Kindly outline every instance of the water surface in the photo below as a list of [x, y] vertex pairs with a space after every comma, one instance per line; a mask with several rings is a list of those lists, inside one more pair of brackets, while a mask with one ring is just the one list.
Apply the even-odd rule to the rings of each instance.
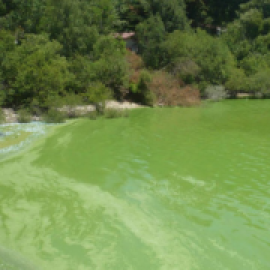
[[164, 270], [181, 269], [186, 270], [205, 269], [270, 270], [270, 164], [270, 100], [243, 100], [209, 104], [198, 108], [145, 109], [133, 110], [129, 118], [90, 121], [86, 119], [71, 122], [66, 125], [56, 127], [53, 133], [35, 142], [31, 148], [0, 163], [0, 269], [11, 270], [23, 269], [60, 270], [113, 269]]

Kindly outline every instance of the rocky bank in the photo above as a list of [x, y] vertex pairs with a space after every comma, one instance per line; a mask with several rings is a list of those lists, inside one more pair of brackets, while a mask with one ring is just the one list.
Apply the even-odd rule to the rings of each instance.
[[[93, 105], [88, 105], [68, 106], [67, 105], [60, 108], [59, 107], [59, 111], [61, 111], [67, 113], [67, 115], [71, 115], [82, 116], [92, 111], [95, 111], [95, 106]], [[122, 102], [111, 100], [107, 101], [106, 100], [105, 107], [108, 109], [124, 110], [125, 109], [132, 109], [146, 107], [139, 104], [132, 102], [130, 102], [126, 101]], [[6, 123], [17, 123], [18, 121], [18, 113], [11, 108], [3, 108], [4, 119]], [[41, 121], [42, 119], [41, 117], [33, 116], [32, 117], [32, 121]]]

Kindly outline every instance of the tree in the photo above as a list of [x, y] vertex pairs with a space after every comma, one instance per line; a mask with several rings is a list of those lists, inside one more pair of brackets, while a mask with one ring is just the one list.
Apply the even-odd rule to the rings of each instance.
[[151, 17], [156, 16], [160, 16], [165, 28], [166, 32], [171, 32], [177, 29], [182, 30], [188, 28], [188, 22], [185, 11], [185, 2], [182, 0], [120, 0], [116, 0], [116, 6], [121, 18], [126, 24], [122, 24], [122, 30], [126, 30], [125, 29], [134, 31], [138, 24], [142, 23], [147, 20]]
[[42, 17], [44, 10], [45, 5], [46, 7], [46, 0], [0, 0], [0, 16], [3, 15], [0, 19], [0, 24], [6, 28], [6, 29], [15, 31], [19, 26], [24, 31], [28, 33], [37, 33], [38, 29], [39, 22]]
[[249, 91], [260, 97], [261, 96], [269, 96], [270, 94], [270, 78], [269, 76], [270, 72], [270, 68], [266, 69], [260, 70], [259, 71], [251, 76], [248, 81], [249, 87]]
[[72, 76], [68, 70], [68, 64], [65, 58], [60, 56], [61, 45], [55, 41], [49, 41], [47, 36], [43, 35], [33, 35], [29, 34], [22, 42], [22, 45], [17, 47], [14, 51], [8, 53], [2, 64], [4, 81], [8, 85], [9, 89], [7, 93], [6, 102], [9, 105], [18, 107], [22, 105], [27, 106], [31, 105], [34, 101], [42, 108], [46, 108], [46, 101], [50, 95], [58, 95], [64, 92], [67, 83]]
[[237, 93], [240, 92], [247, 92], [248, 90], [248, 79], [243, 69], [235, 68], [231, 70], [229, 78], [226, 83], [225, 85], [231, 96], [232, 97], [236, 97]]
[[105, 102], [112, 97], [112, 91], [103, 84], [99, 82], [96, 82], [89, 86], [86, 92], [83, 96], [86, 100], [87, 102], [95, 104], [96, 108], [96, 111], [99, 113], [103, 113], [105, 108]]
[[[201, 86], [203, 88], [209, 84], [217, 85], [225, 83], [229, 77], [230, 71], [235, 65], [235, 61], [234, 58], [226, 44], [218, 38], [215, 38], [198, 29], [196, 33], [176, 31], [168, 36], [168, 39], [163, 43], [166, 65], [170, 65], [176, 61], [177, 61], [177, 65], [184, 65], [191, 70], [185, 70], [185, 73], [190, 75], [194, 74], [196, 76], [196, 80]], [[186, 61], [190, 61], [191, 65], [185, 65]]]
[[270, 25], [270, 4], [269, 0], [261, 1], [253, 0], [241, 5], [238, 18], [227, 27], [227, 31], [222, 37], [228, 45], [233, 53], [236, 57], [238, 61], [241, 61], [251, 53], [258, 53], [265, 54], [269, 50], [270, 46], [270, 39], [269, 35]]
[[79, 55], [74, 56], [71, 62], [70, 70], [75, 76], [69, 87], [78, 93], [85, 93], [91, 91], [88, 89], [94, 89], [93, 84], [102, 83], [106, 87], [112, 90], [116, 98], [122, 98], [123, 90], [128, 88], [128, 64], [125, 56], [126, 52], [125, 43], [121, 40], [119, 40], [111, 36], [101, 36], [95, 44], [93, 50], [91, 58]]
[[156, 16], [160, 16], [165, 28], [166, 32], [170, 33], [174, 31], [175, 30], [185, 30], [189, 27], [188, 21], [186, 15], [186, 6], [184, 1], [182, 0], [148, 0], [149, 4], [150, 4], [150, 8], [152, 15]]
[[137, 26], [136, 31], [138, 37], [139, 43], [139, 51], [142, 55], [142, 57], [146, 65], [151, 68], [158, 68], [161, 66], [162, 58], [162, 44], [165, 38], [166, 34], [165, 27], [160, 16], [156, 15], [151, 17], [142, 23]]
[[192, 20], [192, 24], [196, 27], [209, 24], [216, 25], [221, 25], [226, 24], [233, 21], [237, 16], [237, 12], [239, 9], [241, 4], [247, 2], [247, 0], [229, 0], [225, 1], [219, 0], [199, 0], [201, 1], [195, 0], [186, 0], [187, 10], [187, 14], [188, 18]]

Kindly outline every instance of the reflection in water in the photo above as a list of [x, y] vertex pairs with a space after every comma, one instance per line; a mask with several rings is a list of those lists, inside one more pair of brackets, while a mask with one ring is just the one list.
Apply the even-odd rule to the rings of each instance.
[[[270, 231], [270, 193], [268, 160], [270, 155], [270, 145], [268, 141], [269, 102], [240, 102], [236, 104], [229, 102], [215, 104], [205, 108], [139, 110], [131, 113], [131, 118], [93, 121], [81, 120], [59, 128], [48, 138], [21, 155], [0, 163], [0, 242], [4, 250], [13, 250], [8, 260], [0, 248], [0, 269], [38, 269], [22, 263], [22, 258], [41, 269], [80, 269], [188, 269], [269, 269]], [[257, 111], [255, 118], [249, 113]], [[257, 127], [259, 115], [261, 123]]]

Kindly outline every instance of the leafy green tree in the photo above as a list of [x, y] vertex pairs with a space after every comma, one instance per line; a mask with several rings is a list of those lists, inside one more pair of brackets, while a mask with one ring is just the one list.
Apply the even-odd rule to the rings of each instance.
[[219, 0], [199, 0], [201, 1], [193, 0], [186, 0], [187, 10], [187, 15], [190, 20], [192, 20], [192, 24], [195, 26], [210, 24], [215, 25], [222, 25], [232, 21], [237, 17], [237, 12], [239, 9], [241, 4], [247, 2], [247, 0], [229, 0], [225, 1]]
[[[233, 56], [225, 43], [218, 38], [214, 38], [203, 31], [197, 29], [197, 33], [192, 33], [177, 31], [169, 35], [168, 39], [164, 43], [165, 58], [167, 65], [178, 61], [177, 65], [181, 65], [181, 59], [184, 65], [187, 60], [193, 63], [190, 67], [189, 65], [191, 76], [193, 72], [193, 68], [197, 69], [198, 74], [195, 73], [197, 82], [204, 88], [205, 86], [210, 84], [217, 85], [224, 84], [229, 78], [230, 71], [235, 65], [235, 61]], [[185, 70], [188, 75], [189, 71]]]
[[98, 60], [102, 58], [107, 58], [113, 55], [117, 55], [118, 57], [125, 56], [126, 52], [126, 47], [125, 42], [121, 39], [114, 38], [113, 36], [100, 36], [96, 43], [94, 44], [93, 49], [93, 56], [94, 60]]
[[258, 72], [259, 71], [261, 71], [270, 67], [268, 63], [267, 64], [267, 60], [264, 55], [258, 54], [253, 54], [251, 53], [240, 62], [240, 66], [245, 72], [247, 76], [250, 76]]
[[236, 97], [237, 93], [240, 92], [247, 92], [248, 90], [248, 79], [243, 69], [235, 68], [233, 69], [231, 69], [230, 75], [225, 85], [227, 90], [229, 91], [231, 97]]
[[156, 16], [160, 16], [161, 19], [167, 32], [171, 32], [177, 29], [186, 29], [189, 25], [186, 15], [185, 8], [185, 2], [182, 0], [126, 0], [116, 0], [116, 7], [120, 15], [120, 18], [126, 23], [122, 25], [122, 30], [126, 29], [134, 31], [138, 24], [142, 23], [147, 20], [151, 17]]
[[76, 55], [71, 62], [70, 71], [74, 74], [75, 78], [69, 87], [78, 93], [84, 93], [89, 92], [89, 89], [93, 89], [92, 85], [99, 82], [112, 90], [116, 98], [122, 98], [122, 91], [128, 87], [128, 64], [125, 56], [126, 52], [125, 43], [121, 40], [116, 39], [111, 36], [101, 36], [97, 42], [95, 43], [91, 57], [84, 57], [80, 55]]
[[255, 53], [266, 54], [270, 47], [270, 39], [269, 35], [270, 25], [270, 16], [269, 8], [270, 4], [269, 0], [261, 1], [253, 0], [240, 5], [240, 9], [238, 18], [227, 27], [227, 31], [222, 37], [238, 60], [241, 61], [251, 53]]
[[251, 9], [241, 14], [239, 19], [242, 26], [242, 31], [244, 31], [246, 39], [253, 39], [257, 37], [262, 31], [264, 22], [263, 21], [263, 14], [257, 9]]
[[104, 112], [105, 107], [105, 103], [108, 99], [112, 98], [112, 91], [103, 84], [99, 82], [96, 82], [89, 86], [85, 94], [83, 95], [86, 100], [86, 102], [95, 104], [96, 108], [96, 111], [101, 114]]
[[66, 56], [71, 56], [75, 53], [83, 54], [88, 54], [93, 48], [94, 43], [97, 41], [99, 34], [107, 34], [113, 31], [120, 22], [112, 1], [108, 0], [93, 0], [89, 1], [85, 0], [80, 1], [78, 0], [67, 0], [59, 1], [47, 0], [47, 4], [45, 8], [44, 15], [41, 19], [40, 26], [39, 25], [40, 31], [44, 31], [50, 34], [50, 39], [57, 39], [63, 46], [63, 51]]
[[0, 16], [3, 15], [0, 19], [1, 25], [10, 30], [16, 30], [19, 26], [24, 32], [31, 33], [29, 32], [36, 33], [38, 29], [37, 28], [44, 11], [44, 7], [46, 6], [46, 0], [0, 0]]
[[270, 68], [266, 69], [260, 70], [258, 72], [249, 77], [248, 83], [249, 87], [249, 91], [260, 97], [261, 96], [269, 96], [270, 94], [270, 75], [269, 77], [270, 72]]
[[8, 54], [14, 51], [16, 46], [15, 43], [15, 39], [13, 35], [9, 32], [4, 30], [0, 30], [0, 94], [1, 106], [3, 102], [4, 103], [5, 103], [9, 85], [8, 84], [5, 78], [5, 76], [3, 68], [3, 64]]
[[157, 16], [158, 15], [160, 16], [164, 25], [166, 32], [170, 33], [174, 31], [175, 30], [186, 30], [188, 27], [188, 21], [186, 15], [186, 9], [185, 2], [182, 0], [148, 0], [152, 14]]
[[97, 39], [99, 34], [108, 34], [118, 27], [120, 21], [113, 2], [109, 0], [64, 0], [60, 1], [46, 0], [0, 0], [0, 25], [7, 29], [21, 33], [34, 33], [39, 34], [45, 32], [49, 34], [50, 39], [57, 39], [63, 46], [63, 51], [66, 56], [70, 56], [76, 53], [87, 54], [92, 50], [93, 46]]
[[170, 62], [166, 68], [168, 72], [178, 79], [183, 81], [187, 84], [191, 84], [196, 83], [196, 80], [201, 70], [197, 63], [194, 62], [191, 58], [187, 56], [186, 57], [182, 56], [184, 57], [177, 57]]
[[115, 6], [120, 18], [121, 22], [121, 24], [119, 24], [118, 30], [121, 31], [135, 31], [136, 26], [140, 23], [147, 19], [151, 15], [150, 11], [150, 7], [147, 0], [115, 0]]
[[0, 0], [0, 16], [4, 16], [6, 13], [6, 6], [4, 2], [2, 1], [4, 0]]
[[240, 6], [241, 13], [247, 12], [248, 11], [252, 9], [256, 9], [260, 11], [263, 15], [264, 18], [269, 17], [270, 17], [270, 1], [268, 0], [252, 0], [248, 1], [243, 1], [243, 2]]
[[59, 56], [59, 52], [61, 49], [61, 45], [55, 41], [49, 41], [47, 36], [41, 35], [33, 35], [29, 34], [23, 41], [21, 46], [19, 46], [13, 51], [8, 53], [2, 64], [5, 83], [9, 86], [9, 90], [7, 94], [7, 104], [19, 107], [21, 105], [29, 106], [35, 100], [40, 107], [45, 107], [46, 101], [50, 95], [60, 94], [64, 91], [68, 81], [70, 80], [71, 76], [68, 70], [68, 63], [64, 57]]
[[73, 92], [77, 94], [82, 94], [86, 92], [89, 87], [96, 79], [96, 74], [94, 68], [94, 64], [89, 57], [85, 57], [81, 55], [76, 55], [71, 59], [69, 61], [69, 69], [70, 71], [73, 75], [73, 80], [70, 81], [68, 86], [69, 92]]
[[128, 88], [128, 64], [127, 60], [125, 56], [126, 54], [125, 43], [121, 40], [119, 40], [109, 36], [105, 36], [100, 38], [96, 44], [94, 45], [93, 54], [96, 61], [94, 64], [94, 68], [96, 77], [96, 80], [98, 80], [111, 89], [112, 89], [116, 98], [121, 99], [123, 95], [123, 91]]
[[136, 31], [138, 37], [139, 43], [139, 50], [146, 65], [151, 68], [160, 68], [162, 61], [162, 44], [166, 36], [165, 27], [160, 16], [158, 14], [157, 16], [153, 16], [137, 26]]

